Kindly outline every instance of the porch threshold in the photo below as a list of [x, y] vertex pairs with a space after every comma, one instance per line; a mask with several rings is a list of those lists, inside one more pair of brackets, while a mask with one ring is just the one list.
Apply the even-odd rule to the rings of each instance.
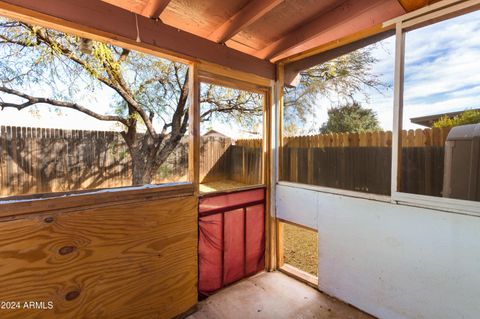
[[310, 286], [314, 288], [318, 287], [318, 277], [315, 276], [309, 273], [299, 269], [289, 264], [284, 264], [283, 266], [279, 268], [279, 271], [293, 278]]

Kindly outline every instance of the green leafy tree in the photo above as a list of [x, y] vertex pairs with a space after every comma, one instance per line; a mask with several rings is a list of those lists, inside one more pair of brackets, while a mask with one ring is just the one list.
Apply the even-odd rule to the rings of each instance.
[[[20, 22], [2, 19], [0, 23], [0, 109], [13, 108], [20, 110], [27, 109], [73, 109], [101, 121], [116, 123], [122, 130], [122, 136], [128, 148], [133, 170], [132, 179], [133, 185], [150, 183], [168, 157], [179, 144], [188, 127], [188, 69], [186, 65], [132, 51], [107, 44]], [[262, 114], [261, 96], [247, 92], [206, 85], [201, 89], [201, 121], [229, 119], [242, 119], [248, 123], [252, 124], [252, 116]], [[111, 111], [100, 110], [92, 98], [97, 92], [101, 94], [110, 93], [113, 97], [110, 103]]]
[[376, 113], [372, 109], [364, 108], [357, 102], [352, 102], [354, 103], [344, 105], [339, 107], [332, 108], [328, 110], [328, 119], [326, 123], [324, 123], [320, 129], [321, 133], [357, 133], [382, 130], [381, 129]]
[[294, 134], [298, 129], [315, 115], [315, 110], [320, 96], [329, 100], [346, 104], [355, 102], [355, 95], [363, 93], [366, 99], [369, 99], [365, 89], [373, 88], [379, 91], [389, 87], [379, 79], [379, 75], [372, 73], [372, 66], [379, 61], [372, 54], [373, 45], [369, 47], [355, 51], [332, 60], [303, 71], [300, 74], [300, 83], [294, 88], [285, 88], [285, 108], [284, 115], [285, 127], [290, 134]]
[[475, 124], [480, 123], [480, 111], [476, 110], [466, 110], [460, 114], [453, 117], [453, 118], [446, 116], [441, 117], [440, 119], [433, 123], [433, 127], [439, 128], [446, 127], [451, 127], [470, 124]]

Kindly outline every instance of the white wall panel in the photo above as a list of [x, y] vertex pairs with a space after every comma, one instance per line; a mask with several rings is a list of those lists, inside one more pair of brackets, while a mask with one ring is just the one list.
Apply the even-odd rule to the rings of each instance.
[[277, 185], [276, 191], [277, 201], [277, 217], [301, 225], [314, 229], [317, 229], [317, 193], [312, 191], [289, 186]]
[[476, 217], [336, 195], [291, 187], [278, 186], [277, 211], [282, 218], [311, 227], [318, 224], [319, 240], [319, 289], [380, 318], [394, 319], [405, 318], [432, 318], [437, 319], [480, 318], [480, 218]]

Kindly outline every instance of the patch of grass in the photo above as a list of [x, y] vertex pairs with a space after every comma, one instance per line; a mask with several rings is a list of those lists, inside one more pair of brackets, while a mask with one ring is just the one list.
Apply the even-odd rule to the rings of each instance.
[[318, 260], [318, 253], [317, 244], [318, 246], [317, 232], [300, 227], [289, 224], [284, 224], [284, 258], [286, 263], [311, 274], [317, 276]]

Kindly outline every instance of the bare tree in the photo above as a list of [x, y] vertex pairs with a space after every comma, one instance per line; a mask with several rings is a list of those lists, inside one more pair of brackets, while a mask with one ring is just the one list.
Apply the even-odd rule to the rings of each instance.
[[380, 80], [379, 75], [372, 72], [372, 68], [378, 61], [372, 54], [372, 46], [355, 51], [302, 71], [300, 74], [300, 82], [296, 88], [285, 88], [285, 111], [284, 118], [286, 130], [295, 133], [306, 121], [314, 116], [315, 108], [320, 96], [331, 101], [335, 101], [341, 105], [356, 103], [355, 97], [360, 93], [368, 100], [368, 89], [372, 88], [380, 92], [389, 86]]
[[[128, 148], [132, 163], [132, 184], [137, 185], [150, 183], [163, 163], [179, 144], [188, 127], [188, 67], [182, 64], [162, 59], [99, 42], [88, 40], [56, 31], [10, 20], [0, 20], [0, 93], [0, 108], [14, 108], [18, 110], [29, 108], [48, 108], [71, 109], [85, 114], [98, 120], [116, 123], [122, 128], [122, 136]], [[221, 120], [240, 120], [250, 125], [255, 115], [261, 114], [262, 108], [261, 97], [251, 93], [208, 85], [202, 88], [201, 99], [202, 104], [201, 121], [216, 119]], [[101, 111], [91, 100], [90, 96], [97, 92], [112, 92], [113, 98], [110, 112]]]

